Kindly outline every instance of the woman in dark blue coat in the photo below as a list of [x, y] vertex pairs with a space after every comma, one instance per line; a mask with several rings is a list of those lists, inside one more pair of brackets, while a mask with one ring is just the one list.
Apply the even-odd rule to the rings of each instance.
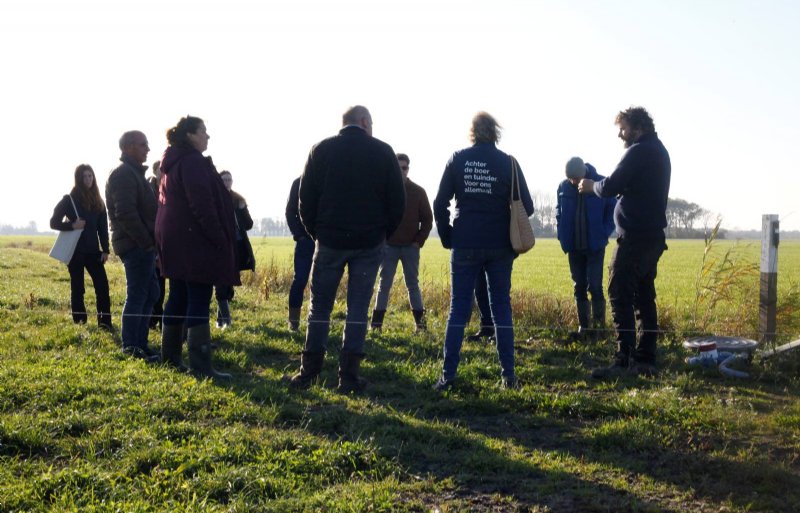
[[230, 378], [229, 374], [218, 373], [211, 365], [211, 342], [209, 320], [210, 302], [214, 286], [231, 286], [240, 284], [234, 258], [235, 231], [234, 212], [231, 198], [215, 168], [211, 159], [202, 155], [211, 139], [201, 118], [186, 116], [167, 132], [169, 146], [162, 157], [161, 169], [163, 174], [159, 194], [159, 207], [156, 220], [156, 238], [162, 273], [170, 282], [170, 292], [164, 311], [162, 338], [162, 361], [183, 370], [181, 355], [183, 324], [187, 327], [190, 368], [195, 375], [218, 378]]
[[[500, 127], [492, 116], [481, 111], [473, 118], [471, 133], [473, 146], [456, 152], [446, 166], [434, 204], [434, 215], [442, 245], [451, 250], [451, 303], [444, 345], [444, 359], [442, 375], [433, 388], [442, 391], [452, 388], [459, 362], [465, 326], [468, 321], [476, 280], [480, 272], [484, 272], [488, 283], [490, 307], [495, 328], [503, 387], [515, 387], [517, 383], [514, 366], [514, 338], [510, 297], [512, 264], [517, 255], [512, 248], [509, 235], [512, 176], [512, 157], [496, 148], [500, 135]], [[518, 174], [521, 199], [529, 216], [534, 212], [533, 203], [521, 168]], [[449, 206], [453, 197], [455, 217], [451, 226]]]
[[98, 325], [102, 328], [112, 331], [110, 308], [109, 285], [104, 265], [109, 256], [109, 238], [106, 208], [98, 189], [93, 169], [87, 164], [80, 164], [74, 171], [74, 186], [69, 195], [65, 195], [55, 208], [50, 223], [51, 230], [68, 231], [84, 228], [72, 258], [68, 265], [71, 290], [71, 310], [74, 323], [86, 323], [88, 316], [84, 302], [84, 269], [89, 272], [95, 289]]

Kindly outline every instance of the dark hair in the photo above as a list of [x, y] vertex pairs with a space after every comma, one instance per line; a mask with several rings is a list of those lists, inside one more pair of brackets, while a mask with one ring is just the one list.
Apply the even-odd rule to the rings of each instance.
[[397, 153], [396, 155], [396, 159], [399, 160], [405, 161], [406, 163], [410, 165], [410, 160], [407, 154], [401, 153]]
[[474, 116], [472, 122], [472, 126], [470, 130], [470, 138], [473, 143], [497, 143], [501, 136], [500, 132], [502, 128], [496, 120], [488, 112], [481, 111]]
[[[75, 196], [80, 204], [88, 210], [92, 212], [102, 212], [106, 209], [98, 188], [95, 174], [91, 166], [87, 164], [79, 164], [74, 171], [74, 186], [71, 191], [71, 195]], [[87, 170], [92, 172], [93, 182], [91, 187], [86, 188], [83, 183], [83, 173]]]
[[174, 146], [193, 147], [188, 138], [188, 134], [192, 134], [196, 133], [200, 125], [204, 124], [203, 120], [200, 118], [188, 115], [185, 117], [181, 118], [175, 126], [167, 130], [166, 134], [169, 145]]
[[619, 125], [622, 120], [626, 121], [632, 130], [636, 130], [640, 131], [644, 134], [652, 133], [655, 132], [654, 122], [645, 108], [638, 106], [632, 106], [625, 110], [618, 113], [615, 120], [615, 124]]

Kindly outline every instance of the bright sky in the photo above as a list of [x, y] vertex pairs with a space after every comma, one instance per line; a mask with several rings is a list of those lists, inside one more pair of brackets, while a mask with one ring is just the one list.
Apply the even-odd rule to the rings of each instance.
[[219, 168], [232, 171], [235, 189], [247, 198], [253, 217], [282, 217], [291, 181], [300, 174], [311, 145], [339, 130], [342, 112], [351, 105], [363, 104], [372, 111], [375, 135], [411, 157], [411, 179], [425, 187], [432, 201], [445, 164], [452, 152], [468, 145], [468, 126], [475, 111], [487, 110], [505, 126], [500, 148], [517, 156], [531, 189], [554, 194], [567, 160], [575, 154], [609, 174], [624, 151], [612, 121], [619, 109], [642, 104], [652, 113], [658, 133], [671, 154], [673, 167], [671, 196], [686, 199], [723, 215], [723, 227], [760, 229], [762, 213], [780, 214], [782, 230], [800, 229], [797, 195], [800, 184], [793, 147], [800, 141], [800, 37], [800, 3], [791, 1], [685, 0], [593, 1], [475, 0], [282, 0], [3, 0], [0, 4], [0, 64], [2, 72], [0, 137], [7, 179], [0, 193], [0, 224], [24, 225], [33, 220], [44, 230], [56, 203], [71, 187], [74, 167], [83, 162], [93, 165], [102, 189], [109, 171], [119, 163], [118, 137], [129, 128], [144, 131], [152, 149], [147, 164], [159, 158], [166, 145], [164, 132], [186, 113], [204, 118], [211, 138], [208, 153]]

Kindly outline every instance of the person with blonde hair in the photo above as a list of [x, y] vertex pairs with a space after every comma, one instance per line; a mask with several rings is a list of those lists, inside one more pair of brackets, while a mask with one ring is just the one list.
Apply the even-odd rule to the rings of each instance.
[[[512, 266], [517, 255], [512, 248], [509, 229], [510, 221], [509, 203], [512, 193], [512, 175], [513, 157], [498, 149], [496, 145], [500, 138], [500, 126], [491, 114], [480, 112], [473, 117], [470, 135], [473, 146], [455, 152], [446, 165], [434, 203], [433, 211], [442, 246], [451, 250], [451, 298], [443, 351], [444, 358], [441, 376], [434, 386], [436, 391], [445, 391], [454, 387], [466, 325], [470, 315], [476, 280], [482, 272], [487, 279], [490, 307], [495, 330], [496, 344], [501, 370], [501, 383], [504, 388], [517, 387], [514, 356], [514, 336], [510, 295]], [[533, 213], [534, 207], [522, 170], [518, 169], [519, 196], [529, 216]], [[450, 202], [455, 199], [454, 209], [458, 214], [451, 223]]]

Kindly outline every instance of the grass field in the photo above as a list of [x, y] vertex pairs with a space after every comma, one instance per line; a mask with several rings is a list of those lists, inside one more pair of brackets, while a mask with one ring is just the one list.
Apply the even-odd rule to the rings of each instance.
[[[492, 346], [466, 342], [456, 390], [441, 396], [429, 389], [438, 374], [447, 300], [448, 254], [433, 241], [423, 250], [423, 288], [432, 314], [430, 333], [414, 336], [402, 285], [396, 285], [384, 333], [369, 337], [363, 371], [372, 384], [364, 395], [343, 397], [335, 393], [337, 347], [341, 340], [341, 324], [334, 325], [322, 382], [305, 392], [290, 393], [280, 379], [297, 368], [303, 337], [285, 330], [285, 307], [292, 245], [288, 239], [254, 240], [259, 269], [236, 293], [233, 328], [215, 334], [219, 367], [235, 375], [231, 383], [217, 385], [122, 357], [116, 337], [91, 326], [74, 326], [68, 315], [69, 284], [66, 269], [45, 255], [53, 238], [2, 237], [0, 247], [0, 511], [211, 511], [594, 512], [796, 512], [800, 503], [800, 356], [790, 353], [776, 360], [755, 359], [747, 368], [752, 378], [732, 381], [711, 370], [685, 366], [681, 339], [690, 331], [749, 334], [757, 328], [758, 275], [746, 271], [735, 281], [723, 269], [706, 276], [706, 294], [698, 301], [695, 283], [703, 258], [703, 241], [672, 241], [659, 266], [658, 289], [664, 335], [661, 345], [662, 373], [655, 379], [632, 378], [596, 383], [587, 377], [589, 368], [608, 359], [613, 350], [609, 342], [581, 345], [562, 340], [573, 316], [566, 259], [552, 240], [544, 240], [515, 263], [514, 293], [520, 390], [500, 390], [497, 359]], [[779, 258], [779, 330], [782, 341], [800, 337], [797, 284], [800, 268], [800, 243], [782, 243]], [[117, 258], [108, 265], [116, 324], [124, 299], [124, 276]], [[757, 242], [734, 249], [737, 270], [756, 261], [759, 249]], [[705, 320], [694, 313], [712, 304], [709, 289], [719, 301]], [[732, 243], [721, 240], [711, 253], [720, 259]], [[341, 304], [333, 317], [343, 319]]]

